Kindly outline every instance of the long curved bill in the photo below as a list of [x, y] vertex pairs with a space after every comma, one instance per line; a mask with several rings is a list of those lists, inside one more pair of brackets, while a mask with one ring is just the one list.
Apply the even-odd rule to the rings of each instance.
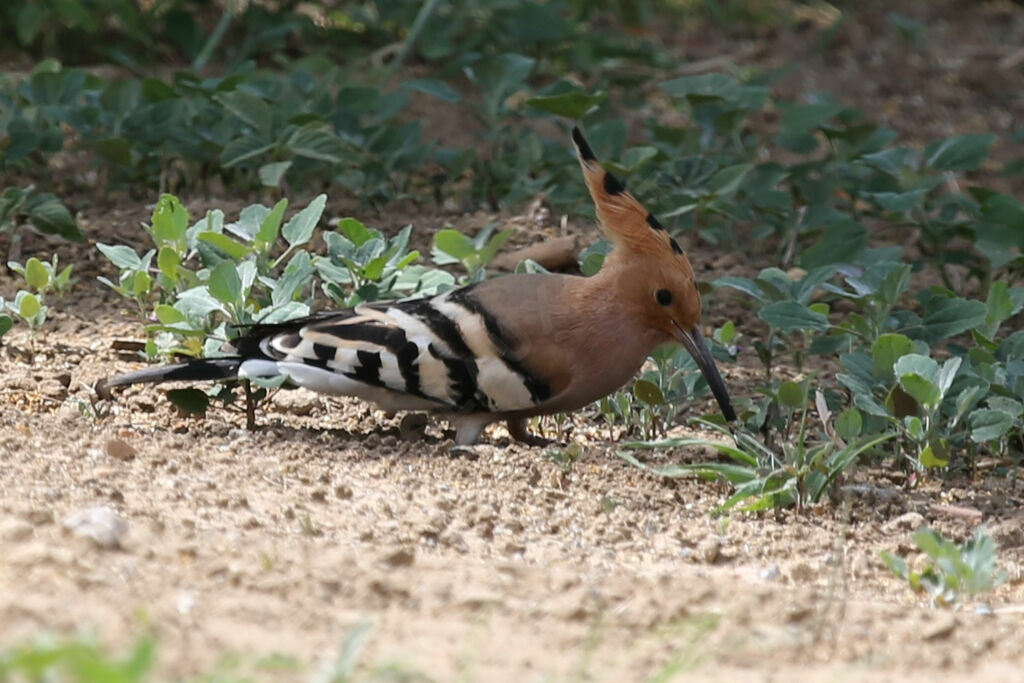
[[726, 386], [720, 374], [711, 352], [697, 326], [689, 330], [685, 330], [673, 321], [676, 329], [676, 338], [688, 351], [694, 359], [707, 381], [714, 396], [717, 401], [726, 420], [732, 422], [736, 420], [736, 415], [731, 403]]

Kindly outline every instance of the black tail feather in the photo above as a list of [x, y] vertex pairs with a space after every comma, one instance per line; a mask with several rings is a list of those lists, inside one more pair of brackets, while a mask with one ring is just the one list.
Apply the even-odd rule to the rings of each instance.
[[236, 377], [243, 359], [239, 357], [201, 359], [165, 366], [146, 368], [101, 381], [103, 390], [118, 386], [145, 383], [159, 383], [173, 381], [197, 381], [231, 379]]

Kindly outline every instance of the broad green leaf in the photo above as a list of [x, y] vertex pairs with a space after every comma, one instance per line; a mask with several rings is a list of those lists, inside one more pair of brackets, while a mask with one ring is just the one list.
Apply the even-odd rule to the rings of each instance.
[[868, 233], [866, 227], [851, 219], [842, 219], [825, 226], [821, 237], [817, 242], [802, 253], [800, 259], [800, 265], [807, 270], [834, 263], [853, 263], [868, 248]]
[[459, 103], [462, 99], [461, 94], [443, 80], [428, 78], [409, 80], [402, 83], [400, 87], [414, 90], [437, 98], [443, 101], [451, 103]]
[[71, 241], [81, 241], [83, 236], [74, 218], [64, 204], [55, 196], [49, 193], [38, 193], [31, 196], [25, 203], [24, 208], [33, 227], [45, 234], [55, 234]]
[[297, 129], [287, 142], [285, 146], [298, 156], [334, 164], [340, 164], [351, 156], [345, 143], [332, 131], [326, 128], [321, 124], [310, 124], [303, 128]]
[[[14, 320], [8, 315], [0, 313], [0, 338], [14, 326]], [[0, 306], [2, 306], [2, 300], [0, 300]]]
[[1014, 425], [1016, 421], [1015, 416], [1001, 410], [983, 408], [972, 411], [969, 419], [971, 428], [970, 439], [976, 443], [984, 443], [1002, 438]]
[[986, 314], [986, 305], [978, 301], [935, 296], [926, 304], [921, 327], [906, 330], [912, 336], [919, 337], [932, 344], [947, 339], [984, 323]]
[[223, 147], [220, 157], [221, 163], [226, 167], [233, 167], [255, 158], [259, 157], [272, 149], [275, 145], [255, 135], [244, 135], [231, 141]]
[[25, 265], [24, 277], [28, 286], [38, 291], [44, 290], [50, 282], [50, 275], [48, 269], [38, 258], [33, 257], [28, 259]]
[[167, 304], [157, 304], [154, 308], [154, 312], [158, 320], [164, 325], [171, 325], [177, 323], [186, 322], [187, 319], [184, 314], [172, 306]]
[[208, 287], [204, 285], [187, 290], [178, 295], [174, 307], [188, 317], [196, 317], [201, 318], [215, 311], [226, 313], [226, 309], [217, 299], [212, 296]]
[[944, 467], [948, 465], [950, 456], [945, 441], [941, 439], [934, 439], [922, 450], [919, 460], [921, 465], [927, 468]]
[[261, 184], [266, 187], [279, 187], [282, 179], [292, 165], [292, 161], [284, 161], [282, 162], [274, 162], [263, 164], [258, 170], [258, 174]]
[[97, 248], [118, 268], [124, 270], [126, 269], [133, 270], [141, 267], [141, 260], [137, 253], [130, 247], [123, 245], [109, 245], [101, 243], [97, 243]]
[[894, 370], [895, 363], [902, 357], [914, 352], [915, 348], [914, 343], [907, 337], [901, 334], [891, 333], [879, 336], [874, 343], [871, 350], [875, 375], [883, 379], [888, 383], [892, 383], [895, 379]]
[[453, 258], [458, 261], [462, 261], [476, 252], [475, 247], [471, 239], [467, 236], [453, 229], [443, 229], [436, 233], [434, 239], [434, 245], [435, 249]]
[[708, 181], [706, 187], [707, 191], [718, 196], [726, 196], [732, 194], [741, 186], [744, 179], [753, 168], [753, 163], [741, 163], [720, 168]]
[[759, 317], [773, 327], [785, 332], [790, 332], [798, 330], [816, 330], [820, 331], [828, 329], [828, 321], [826, 317], [795, 301], [781, 301], [763, 306], [758, 313]]
[[975, 170], [980, 166], [982, 161], [988, 156], [989, 148], [996, 138], [994, 134], [968, 134], [956, 136], [943, 140], [935, 141], [926, 146], [924, 153], [925, 165], [936, 170], [964, 171]]
[[326, 205], [327, 194], [320, 194], [315, 198], [303, 209], [286, 223], [282, 229], [282, 235], [291, 247], [307, 243], [311, 238], [320, 220]]
[[209, 232], [201, 232], [197, 238], [201, 241], [211, 244], [225, 252], [232, 259], [236, 261], [242, 260], [252, 251], [251, 247], [221, 233]]
[[173, 246], [179, 251], [183, 251], [189, 220], [188, 211], [175, 196], [168, 194], [162, 194], [152, 214], [152, 234], [157, 246], [169, 245]]
[[735, 289], [748, 295], [766, 304], [770, 300], [763, 289], [753, 280], [745, 277], [737, 276], [726, 276], [711, 282], [715, 288], [728, 287]]
[[22, 290], [18, 294], [15, 300], [16, 311], [21, 318], [27, 321], [33, 320], [42, 310], [42, 305], [39, 299], [35, 294]]
[[835, 424], [835, 428], [837, 435], [845, 441], [850, 442], [860, 436], [863, 428], [863, 420], [860, 412], [855, 408], [847, 408], [838, 415]]
[[799, 383], [787, 380], [780, 384], [777, 393], [779, 401], [785, 406], [794, 410], [802, 407], [805, 402], [805, 387]]
[[180, 264], [180, 257], [177, 251], [173, 247], [167, 246], [161, 246], [158, 252], [157, 259], [157, 264], [159, 271], [173, 283], [177, 283]]
[[886, 210], [901, 213], [908, 211], [916, 206], [920, 205], [930, 190], [926, 188], [903, 192], [891, 192], [863, 193], [863, 198], [873, 201]]
[[360, 247], [375, 237], [380, 237], [375, 232], [366, 227], [363, 223], [354, 218], [347, 217], [340, 220], [337, 225], [337, 229], [349, 239], [355, 247]]
[[913, 353], [909, 353], [896, 361], [896, 377], [901, 387], [914, 399], [930, 410], [938, 403], [941, 394], [935, 380], [939, 372], [939, 365], [930, 357]]
[[843, 110], [842, 105], [831, 103], [821, 103], [805, 104], [780, 102], [778, 108], [781, 115], [780, 135], [786, 138], [792, 138], [810, 133], [838, 114]]
[[661, 390], [657, 385], [650, 381], [642, 379], [637, 379], [634, 384], [633, 392], [636, 397], [645, 404], [649, 406], [658, 406], [665, 404], [665, 398]]
[[269, 133], [272, 126], [273, 112], [270, 105], [262, 98], [241, 90], [236, 90], [229, 92], [215, 94], [214, 99], [222, 104], [226, 109], [261, 133]]
[[602, 90], [590, 95], [582, 91], [574, 91], [548, 96], [537, 96], [527, 100], [527, 105], [546, 112], [571, 119], [578, 120], [606, 99], [608, 94]]
[[674, 97], [684, 97], [697, 101], [713, 99], [723, 99], [734, 96], [741, 86], [736, 80], [723, 74], [715, 73], [701, 75], [682, 77], [660, 83], [661, 88]]
[[219, 301], [225, 304], [232, 305], [241, 301], [241, 281], [236, 264], [225, 259], [216, 265], [210, 273], [208, 284], [210, 294]]
[[272, 245], [277, 239], [280, 229], [282, 219], [288, 204], [288, 199], [281, 199], [276, 203], [271, 211], [263, 220], [255, 237], [257, 241], [267, 245]]
[[147, 271], [140, 270], [134, 272], [130, 279], [130, 291], [136, 298], [149, 294], [152, 288], [152, 278]]

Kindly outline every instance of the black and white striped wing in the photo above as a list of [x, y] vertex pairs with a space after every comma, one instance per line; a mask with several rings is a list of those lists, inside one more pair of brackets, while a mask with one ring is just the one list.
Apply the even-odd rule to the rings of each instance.
[[[246, 359], [241, 366], [239, 376], [288, 375], [295, 384], [320, 392], [358, 396], [392, 410], [427, 410], [439, 412], [486, 413], [514, 412], [531, 409], [551, 396], [549, 387], [526, 371], [515, 357], [515, 344], [497, 322], [473, 298], [469, 287], [430, 298], [386, 304], [361, 305], [352, 310], [317, 316], [258, 331], [235, 344]], [[252, 352], [253, 342], [258, 343], [258, 354]]]

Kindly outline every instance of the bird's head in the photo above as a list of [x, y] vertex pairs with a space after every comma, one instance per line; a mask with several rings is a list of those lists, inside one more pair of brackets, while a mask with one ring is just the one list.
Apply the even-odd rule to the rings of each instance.
[[652, 214], [634, 197], [626, 191], [622, 182], [602, 167], [579, 129], [574, 127], [572, 134], [586, 182], [596, 207], [597, 216], [603, 230], [615, 246], [606, 261], [606, 266], [620, 271], [619, 282], [624, 294], [634, 305], [638, 305], [645, 326], [663, 333], [666, 340], [673, 339], [682, 344], [694, 358], [704, 375], [726, 419], [733, 422], [736, 418], [727, 390], [708, 347], [700, 333], [701, 301], [691, 264], [678, 243]]

